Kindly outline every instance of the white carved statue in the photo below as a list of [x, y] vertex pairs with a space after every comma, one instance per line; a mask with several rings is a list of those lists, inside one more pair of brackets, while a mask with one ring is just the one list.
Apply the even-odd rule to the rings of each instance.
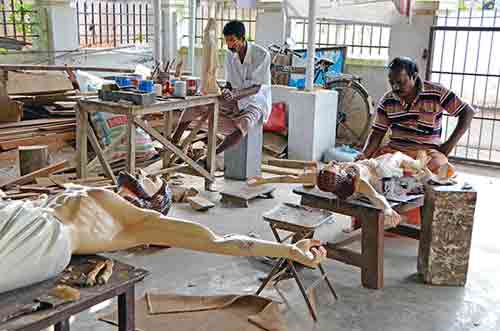
[[432, 174], [427, 165], [430, 160], [429, 151], [421, 150], [416, 159], [400, 152], [384, 154], [375, 158], [350, 162], [339, 163], [333, 162], [320, 170], [317, 165], [306, 170], [302, 176], [275, 176], [266, 178], [260, 177], [253, 177], [248, 180], [248, 185], [253, 186], [268, 183], [300, 183], [311, 186], [317, 185], [320, 190], [333, 193], [343, 200], [355, 195], [361, 195], [369, 199], [374, 206], [384, 211], [386, 226], [391, 227], [398, 225], [401, 220], [400, 215], [392, 209], [389, 203], [383, 194], [382, 178], [402, 177], [404, 173], [410, 173], [421, 181], [431, 179], [437, 182], [442, 182], [454, 176], [453, 166], [446, 162]]
[[118, 194], [106, 189], [69, 185], [64, 192], [49, 199], [42, 199], [34, 201], [0, 201], [0, 293], [15, 289], [49, 279], [61, 273], [69, 263], [72, 254], [93, 254], [120, 250], [145, 245], [154, 245], [174, 247], [225, 255], [286, 257], [308, 266], [314, 267], [326, 256], [326, 252], [319, 242], [314, 240], [303, 240], [295, 244], [285, 244], [255, 239], [241, 235], [218, 236], [205, 226], [197, 223], [165, 216], [155, 211], [136, 207]]

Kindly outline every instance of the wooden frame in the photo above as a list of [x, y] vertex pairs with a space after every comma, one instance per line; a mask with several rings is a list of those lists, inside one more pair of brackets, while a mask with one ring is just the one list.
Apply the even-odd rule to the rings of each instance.
[[[135, 144], [136, 128], [140, 127], [154, 139], [160, 142], [168, 151], [163, 154], [164, 165], [168, 164], [172, 154], [181, 159], [198, 174], [205, 178], [205, 186], [207, 190], [214, 183], [216, 140], [219, 105], [217, 95], [188, 97], [183, 99], [172, 99], [159, 101], [149, 106], [133, 105], [104, 101], [94, 97], [82, 99], [78, 102], [77, 113], [77, 177], [86, 178], [88, 174], [87, 139], [89, 139], [106, 174], [116, 182], [108, 162], [105, 157], [104, 152], [95, 139], [95, 134], [89, 124], [89, 113], [96, 112], [105, 112], [128, 116], [126, 133], [128, 153], [127, 166], [127, 171], [133, 174], [136, 170], [135, 159]], [[186, 111], [196, 106], [211, 106], [212, 111], [209, 117], [208, 148], [207, 169], [200, 166], [183, 151], [170, 141], [170, 135], [172, 131], [173, 121], [172, 111], [182, 109]], [[164, 131], [166, 136], [161, 134], [142, 120], [140, 116], [153, 113], [162, 113], [164, 117]]]
[[[385, 229], [384, 224], [384, 215], [382, 210], [377, 209], [371, 205], [358, 200], [340, 200], [334, 194], [323, 192], [316, 188], [311, 190], [303, 188], [297, 188], [292, 191], [301, 196], [301, 204], [310, 207], [323, 209], [344, 215], [353, 216], [359, 219], [361, 223], [361, 253], [343, 247], [359, 239], [346, 240], [339, 244], [328, 243], [326, 247], [328, 257], [350, 265], [356, 266], [361, 268], [361, 279], [364, 287], [372, 289], [379, 289], [383, 288], [384, 272], [384, 232], [387, 231], [416, 239], [419, 239], [420, 230], [403, 224], [395, 228]], [[391, 203], [391, 207], [398, 213], [403, 213], [416, 208], [422, 208], [424, 203], [424, 198], [420, 197], [407, 203]]]

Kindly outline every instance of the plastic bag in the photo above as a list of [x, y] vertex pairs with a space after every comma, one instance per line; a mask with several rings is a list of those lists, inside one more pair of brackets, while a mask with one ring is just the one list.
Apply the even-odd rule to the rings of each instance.
[[264, 132], [272, 132], [287, 136], [288, 130], [287, 109], [286, 104], [282, 102], [273, 103], [271, 113], [267, 122], [263, 125]]

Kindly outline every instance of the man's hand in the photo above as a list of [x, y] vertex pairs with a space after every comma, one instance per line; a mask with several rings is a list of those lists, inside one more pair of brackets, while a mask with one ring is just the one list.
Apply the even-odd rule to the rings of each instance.
[[367, 158], [365, 154], [362, 152], [361, 152], [354, 158], [354, 162], [362, 160], [365, 160]]
[[442, 153], [446, 156], [447, 156], [450, 154], [454, 147], [454, 145], [448, 141], [440, 145], [437, 149], [438, 151]]
[[235, 93], [232, 91], [228, 89], [223, 89], [221, 94], [224, 100], [227, 101], [233, 101], [235, 98]]

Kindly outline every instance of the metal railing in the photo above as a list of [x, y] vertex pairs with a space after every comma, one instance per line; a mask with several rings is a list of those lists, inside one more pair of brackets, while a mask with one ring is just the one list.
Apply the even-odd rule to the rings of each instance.
[[37, 24], [37, 18], [36, 20], [37, 11], [33, 9], [33, 1], [25, 0], [0, 0], [0, 20], [1, 24], [0, 29], [0, 37], [12, 38], [26, 43], [30, 43], [38, 36], [34, 31]]
[[81, 47], [100, 47], [107, 48], [133, 44], [142, 44], [152, 41], [154, 29], [153, 24], [153, 14], [151, 4], [144, 2], [85, 1], [76, 0], [78, 32], [79, 42]]
[[[256, 22], [257, 10], [253, 9], [240, 9], [232, 7], [228, 7], [224, 2], [221, 6], [215, 9], [215, 17], [217, 24], [217, 31], [219, 35], [218, 37], [220, 44], [220, 48], [224, 48], [226, 47], [222, 33], [225, 24], [232, 20], [239, 20], [245, 25], [247, 36], [247, 40], [255, 41], [256, 31]], [[204, 28], [205, 28], [209, 17], [209, 8], [202, 6], [198, 6], [196, 11], [195, 30], [195, 46], [201, 46]], [[182, 40], [182, 45], [187, 46], [189, 42], [188, 26], [191, 18], [187, 9], [184, 17], [182, 31], [183, 31]]]
[[[430, 45], [431, 54], [426, 75], [427, 79], [440, 83], [453, 91], [478, 111], [472, 122], [471, 127], [458, 144], [452, 153], [455, 158], [496, 164], [500, 163], [500, 127], [498, 127], [500, 120], [499, 94], [500, 90], [500, 63], [494, 60], [500, 58], [500, 14], [496, 10], [472, 10], [440, 13], [436, 18], [436, 25], [431, 28]], [[443, 139], [448, 138], [457, 124], [457, 119], [444, 115], [443, 120]]]
[[[332, 20], [321, 19], [317, 23], [317, 35], [316, 46], [321, 47], [348, 46], [348, 52], [347, 56], [351, 58], [362, 58], [360, 59], [373, 58], [388, 59], [389, 55], [390, 35], [391, 29], [389, 26], [377, 24], [354, 24], [342, 23]], [[293, 19], [291, 23], [291, 36], [295, 41], [298, 48], [307, 48], [307, 29], [308, 22], [304, 19]]]

